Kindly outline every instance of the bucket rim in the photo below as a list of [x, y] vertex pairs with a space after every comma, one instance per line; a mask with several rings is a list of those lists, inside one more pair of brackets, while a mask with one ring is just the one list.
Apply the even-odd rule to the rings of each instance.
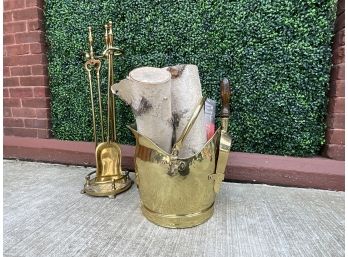
[[[131, 130], [131, 132], [135, 135], [136, 139], [138, 135], [139, 138], [139, 136], [145, 138], [155, 149], [156, 150], [161, 153], [168, 156], [171, 156], [171, 154], [167, 152], [160, 147], [148, 137], [142, 134], [134, 128], [132, 128], [132, 125], [136, 125], [134, 124], [130, 125], [126, 125], [127, 128]], [[177, 159], [183, 160], [187, 160], [191, 159], [195, 156], [201, 153], [203, 149], [207, 147], [212, 141], [214, 141], [217, 136], [220, 135], [221, 131], [221, 127], [218, 127], [214, 134], [202, 147], [199, 151], [191, 156], [183, 158], [179, 158]], [[137, 144], [138, 146], [138, 143]]]

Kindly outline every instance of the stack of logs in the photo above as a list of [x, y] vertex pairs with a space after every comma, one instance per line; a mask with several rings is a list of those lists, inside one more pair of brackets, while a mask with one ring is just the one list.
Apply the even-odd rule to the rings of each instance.
[[[142, 67], [134, 70], [129, 73], [129, 77], [112, 86], [113, 93], [119, 96], [126, 104], [130, 105], [136, 120], [137, 129], [139, 133], [149, 138], [161, 148], [170, 154], [173, 145], [180, 136], [191, 117], [194, 110], [202, 97], [202, 92], [198, 69], [195, 65], [188, 64], [162, 68]], [[191, 156], [200, 151], [207, 140], [204, 118], [204, 112], [201, 111], [196, 121], [184, 142], [183, 146], [179, 153], [179, 158], [186, 158]]]

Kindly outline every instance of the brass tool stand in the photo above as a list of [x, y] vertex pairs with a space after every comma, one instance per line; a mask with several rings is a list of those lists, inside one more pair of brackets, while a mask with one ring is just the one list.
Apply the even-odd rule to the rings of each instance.
[[[96, 170], [88, 174], [85, 178], [85, 182], [84, 189], [80, 192], [95, 196], [107, 196], [110, 198], [115, 198], [117, 194], [125, 191], [131, 187], [133, 181], [129, 178], [128, 171], [121, 170], [121, 150], [119, 146], [116, 142], [116, 122], [115, 103], [114, 96], [111, 91], [111, 87], [113, 84], [113, 57], [123, 55], [123, 50], [113, 46], [113, 41], [112, 22], [110, 21], [105, 27], [105, 36], [104, 36], [106, 48], [101, 57], [95, 57], [93, 50], [93, 40], [91, 28], [89, 26], [89, 53], [86, 54], [87, 60], [85, 64], [85, 68], [88, 76], [93, 126], [93, 134], [96, 145]], [[101, 61], [104, 57], [107, 61], [108, 65], [108, 81], [107, 104], [107, 136], [105, 142], [104, 135], [104, 131], [103, 116], [100, 83], [100, 75]], [[101, 142], [98, 143], [98, 138], [96, 124], [96, 120], [92, 76], [92, 70], [95, 70], [96, 75], [98, 96]], [[93, 178], [91, 176], [95, 174]]]

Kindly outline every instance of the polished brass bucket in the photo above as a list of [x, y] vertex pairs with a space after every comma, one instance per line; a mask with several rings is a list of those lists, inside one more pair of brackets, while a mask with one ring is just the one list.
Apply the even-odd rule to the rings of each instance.
[[217, 129], [214, 135], [204, 146], [200, 152], [188, 158], [182, 159], [178, 159], [178, 154], [185, 138], [202, 108], [204, 104], [204, 99], [199, 103], [189, 122], [185, 128], [182, 135], [174, 145], [171, 153], [167, 153], [147, 137], [142, 135], [133, 128], [128, 126], [133, 133], [136, 139], [135, 161], [136, 183], [139, 190], [141, 201], [141, 208], [145, 217], [152, 222], [158, 225], [171, 228], [184, 228], [196, 226], [208, 220], [213, 214], [215, 197], [218, 192], [223, 179], [231, 144], [231, 139], [227, 132], [228, 116], [229, 86], [225, 80], [220, 84], [223, 92], [223, 105], [227, 106], [227, 112], [223, 113], [222, 118], [222, 128]]

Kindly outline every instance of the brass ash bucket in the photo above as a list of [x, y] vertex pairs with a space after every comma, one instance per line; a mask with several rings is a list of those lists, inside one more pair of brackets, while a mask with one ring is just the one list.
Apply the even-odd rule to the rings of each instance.
[[188, 134], [204, 104], [204, 99], [202, 99], [185, 128], [183, 133], [174, 146], [170, 154], [166, 152], [158, 146], [146, 136], [142, 135], [133, 128], [129, 127], [136, 139], [135, 162], [136, 182], [139, 190], [141, 201], [141, 208], [145, 217], [152, 222], [158, 225], [171, 228], [184, 228], [196, 226], [208, 220], [213, 214], [215, 197], [218, 192], [223, 179], [231, 144], [231, 139], [227, 132], [229, 109], [228, 109], [230, 90], [228, 81], [225, 80], [221, 82], [223, 107], [222, 112], [222, 128], [217, 129], [214, 135], [204, 146], [200, 152], [188, 158], [182, 159], [178, 159], [178, 153], [187, 134]]

